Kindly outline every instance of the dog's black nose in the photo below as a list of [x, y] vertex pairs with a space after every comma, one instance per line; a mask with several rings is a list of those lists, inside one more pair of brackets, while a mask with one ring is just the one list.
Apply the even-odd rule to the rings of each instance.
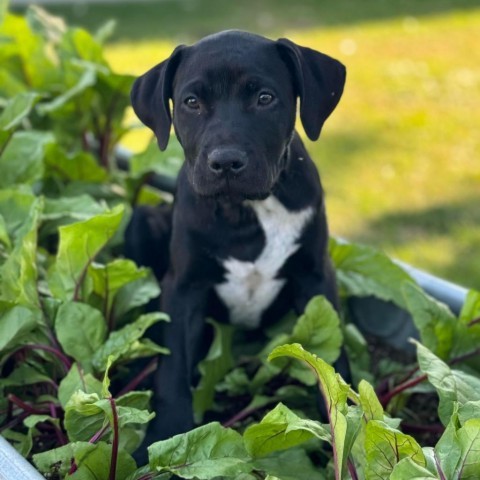
[[218, 148], [213, 150], [208, 154], [207, 163], [210, 171], [217, 175], [228, 174], [226, 173], [238, 174], [246, 168], [248, 161], [246, 153], [240, 150], [231, 148]]

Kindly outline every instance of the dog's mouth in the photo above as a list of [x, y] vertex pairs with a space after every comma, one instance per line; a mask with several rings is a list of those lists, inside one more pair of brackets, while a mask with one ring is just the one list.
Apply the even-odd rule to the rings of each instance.
[[257, 172], [244, 172], [240, 175], [236, 175], [232, 173], [226, 174], [219, 177], [214, 177], [203, 172], [199, 169], [194, 168], [190, 170], [188, 177], [193, 189], [197, 195], [204, 197], [217, 198], [230, 203], [240, 203], [246, 200], [262, 200], [266, 198], [270, 195], [272, 186], [265, 181], [266, 175], [262, 175]]

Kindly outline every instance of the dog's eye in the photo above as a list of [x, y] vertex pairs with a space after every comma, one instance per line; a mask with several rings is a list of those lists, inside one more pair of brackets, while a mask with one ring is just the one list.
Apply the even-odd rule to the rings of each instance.
[[266, 105], [270, 104], [273, 101], [274, 97], [272, 94], [264, 92], [263, 92], [259, 95], [258, 100], [258, 104], [263, 106]]
[[198, 109], [200, 106], [198, 99], [196, 97], [190, 96], [184, 102], [189, 108], [194, 109]]

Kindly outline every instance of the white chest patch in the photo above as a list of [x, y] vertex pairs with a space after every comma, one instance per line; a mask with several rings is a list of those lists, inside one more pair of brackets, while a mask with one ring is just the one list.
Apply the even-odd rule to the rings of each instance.
[[259, 325], [262, 313], [268, 308], [283, 287], [285, 280], [276, 278], [277, 274], [286, 261], [299, 247], [297, 243], [307, 222], [311, 219], [314, 209], [310, 207], [296, 212], [289, 212], [278, 199], [271, 195], [265, 200], [248, 202], [255, 212], [265, 234], [265, 245], [260, 255], [252, 262], [241, 261], [231, 257], [222, 262], [225, 269], [225, 283], [216, 285], [215, 290], [229, 310], [231, 324], [254, 328]]

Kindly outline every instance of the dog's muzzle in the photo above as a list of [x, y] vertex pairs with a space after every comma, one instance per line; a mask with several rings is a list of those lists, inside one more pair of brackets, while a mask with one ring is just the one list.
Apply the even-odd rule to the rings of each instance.
[[247, 154], [242, 150], [231, 148], [216, 148], [209, 153], [207, 157], [207, 164], [210, 172], [218, 177], [227, 176], [238, 176], [246, 169], [248, 162]]

